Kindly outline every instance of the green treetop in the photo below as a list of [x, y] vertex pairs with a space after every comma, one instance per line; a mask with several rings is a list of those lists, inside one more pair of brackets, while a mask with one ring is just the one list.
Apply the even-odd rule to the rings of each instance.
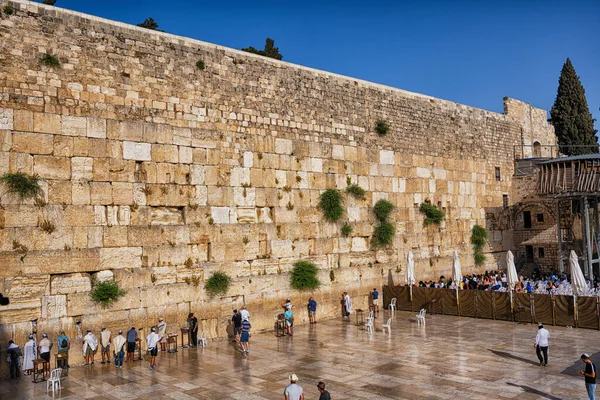
[[270, 38], [267, 38], [264, 50], [259, 50], [251, 46], [247, 48], [243, 48], [240, 50], [244, 51], [280, 60], [284, 57], [279, 53], [279, 49], [276, 47], [274, 47], [274, 40]]

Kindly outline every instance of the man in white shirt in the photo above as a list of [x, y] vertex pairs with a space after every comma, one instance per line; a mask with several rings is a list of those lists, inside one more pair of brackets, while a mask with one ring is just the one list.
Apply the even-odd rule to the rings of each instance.
[[88, 329], [86, 334], [83, 339], [83, 353], [85, 358], [85, 362], [84, 366], [90, 365], [90, 358], [91, 360], [91, 364], [94, 365], [94, 356], [97, 350], [98, 344], [98, 340], [96, 336], [92, 333], [90, 329]]
[[240, 314], [242, 318], [242, 320], [247, 319], [249, 320], [250, 316], [250, 314], [247, 310], [245, 305], [244, 304], [241, 308]]
[[298, 378], [296, 374], [292, 374], [289, 378], [291, 384], [285, 387], [284, 392], [285, 400], [304, 400], [303, 388], [297, 385]]
[[111, 332], [104, 327], [102, 327], [101, 336], [101, 350], [102, 360], [101, 364], [105, 364], [105, 363], [105, 356], [107, 360], [106, 362], [110, 364], [110, 350], [111, 336]]
[[118, 335], [113, 340], [113, 348], [115, 364], [115, 368], [122, 368], [125, 350], [124, 348], [126, 341], [125, 337], [123, 335], [123, 331], [119, 329]]
[[151, 333], [147, 336], [148, 352], [150, 353], [151, 357], [150, 370], [155, 369], [156, 365], [156, 358], [158, 350], [158, 344], [161, 338], [156, 332], [156, 328], [152, 326]]
[[44, 359], [45, 361], [50, 362], [50, 350], [52, 346], [52, 342], [48, 339], [46, 332], [42, 335], [42, 339], [39, 343], [38, 346], [38, 350], [40, 358]]
[[536, 353], [538, 358], [540, 362], [540, 366], [547, 366], [548, 362], [548, 348], [549, 344], [548, 340], [550, 335], [548, 330], [545, 329], [541, 323], [538, 326], [538, 331], [536, 336], [536, 340], [534, 346], [536, 349]]

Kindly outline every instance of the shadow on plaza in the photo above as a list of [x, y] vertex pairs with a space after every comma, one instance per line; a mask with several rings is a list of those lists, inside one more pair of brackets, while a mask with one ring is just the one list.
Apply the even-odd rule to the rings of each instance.
[[[582, 379], [579, 371], [585, 369], [585, 363], [581, 359], [577, 359], [577, 360], [573, 362], [573, 365], [564, 369], [561, 373], [567, 375], [575, 377]], [[600, 353], [592, 354], [590, 358], [595, 365], [600, 365]]]
[[500, 351], [489, 349], [487, 350], [498, 356], [505, 358], [512, 359], [520, 361], [533, 365], [537, 366], [539, 363], [530, 359], [525, 358], [517, 356], [507, 352]]
[[524, 392], [533, 394], [552, 400], [562, 400], [561, 398], [557, 397], [528, 386], [515, 384], [510, 382], [506, 382], [508, 385], [521, 388]]

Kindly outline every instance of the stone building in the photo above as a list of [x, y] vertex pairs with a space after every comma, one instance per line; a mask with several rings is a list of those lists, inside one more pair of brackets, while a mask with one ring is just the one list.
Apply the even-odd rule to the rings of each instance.
[[[44, 200], [19, 203], [6, 194], [0, 198], [0, 292], [10, 297], [12, 303], [0, 310], [0, 343], [13, 336], [21, 344], [34, 325], [52, 335], [62, 329], [75, 338], [77, 322], [96, 331], [104, 324], [114, 331], [133, 325], [148, 328], [162, 315], [174, 332], [194, 310], [210, 337], [224, 337], [231, 309], [247, 303], [256, 329], [270, 329], [282, 299], [288, 297], [301, 306], [312, 293], [296, 292], [289, 287], [289, 273], [294, 262], [305, 259], [317, 264], [322, 287], [314, 292], [322, 316], [338, 315], [341, 291], [347, 290], [355, 299], [355, 307], [365, 308], [369, 289], [390, 282], [403, 284], [406, 253], [413, 250], [418, 280], [450, 274], [453, 250], [458, 250], [466, 273], [475, 270], [469, 238], [474, 223], [489, 227], [486, 268], [497, 268], [505, 251], [513, 247], [513, 220], [509, 212], [523, 196], [514, 192], [515, 148], [557, 142], [543, 111], [511, 98], [504, 98], [505, 112], [500, 114], [184, 38], [22, 0], [0, 1], [15, 11], [0, 20], [0, 173], [38, 174], [42, 181]], [[346, 196], [343, 223], [328, 223], [317, 208], [320, 194], [327, 188], [345, 189], [348, 182], [357, 183], [368, 192], [363, 200]], [[387, 199], [396, 206], [392, 218], [396, 231], [392, 246], [376, 249], [370, 244], [375, 222], [372, 207], [378, 199]], [[93, 281], [112, 278], [128, 293], [106, 310], [90, 299]], [[215, 271], [223, 271], [234, 278], [226, 296], [209, 297], [204, 291], [204, 281]], [[428, 201], [447, 212], [443, 224], [424, 227], [419, 205]], [[391, 130], [381, 137], [373, 130], [377, 120], [386, 120]], [[348, 238], [339, 232], [344, 221], [353, 226]], [[59, 60], [60, 66], [47, 66], [42, 59]], [[304, 307], [298, 307], [297, 321], [305, 320]]]

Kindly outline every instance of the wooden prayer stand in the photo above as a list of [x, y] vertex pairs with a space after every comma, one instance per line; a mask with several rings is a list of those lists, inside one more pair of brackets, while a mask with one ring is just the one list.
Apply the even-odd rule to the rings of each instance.
[[[177, 345], [178, 339], [177, 341], [178, 336], [176, 333], [172, 333], [167, 335], [167, 349], [169, 353], [172, 353], [177, 352]], [[172, 345], [174, 345], [174, 348], [172, 348]]]
[[57, 368], [61, 368], [62, 370], [62, 375], [64, 376], [68, 376], [69, 363], [68, 360], [68, 352], [63, 352], [61, 353], [56, 353], [55, 356], [55, 367]]
[[[190, 328], [188, 327], [182, 327], [181, 330], [182, 344], [182, 348], [188, 348], [190, 345], [191, 341], [190, 332]], [[187, 337], [187, 344], [185, 344], [185, 342], [184, 338]]]
[[33, 360], [33, 382], [36, 383], [44, 381], [47, 379], [49, 372], [49, 363], [45, 360], [40, 358], [40, 359]]

